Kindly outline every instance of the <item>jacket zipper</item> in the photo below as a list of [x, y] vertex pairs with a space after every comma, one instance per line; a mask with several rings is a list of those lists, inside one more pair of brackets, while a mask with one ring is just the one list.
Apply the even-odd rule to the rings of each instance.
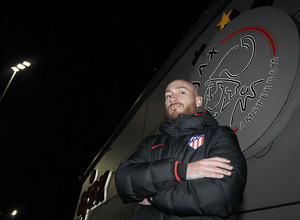
[[177, 121], [174, 125], [175, 129], [176, 132], [174, 137], [173, 138], [173, 142], [174, 144], [173, 145], [174, 147], [172, 147], [171, 157], [175, 156], [174, 155], [175, 149], [175, 146], [177, 146], [177, 143], [176, 143], [178, 139], [179, 135], [178, 126]]

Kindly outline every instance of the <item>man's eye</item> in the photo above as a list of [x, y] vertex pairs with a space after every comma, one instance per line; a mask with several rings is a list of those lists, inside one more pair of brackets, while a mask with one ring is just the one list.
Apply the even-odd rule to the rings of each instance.
[[171, 96], [172, 95], [166, 95], [166, 99], [169, 99]]
[[182, 91], [178, 93], [180, 94], [183, 95], [181, 94], [186, 94], [186, 92], [185, 91]]

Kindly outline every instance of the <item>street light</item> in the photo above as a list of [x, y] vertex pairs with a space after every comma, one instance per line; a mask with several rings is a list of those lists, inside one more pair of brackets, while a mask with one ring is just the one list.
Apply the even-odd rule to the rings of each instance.
[[17, 213], [17, 210], [15, 210], [11, 213], [12, 216], [11, 218], [12, 220]]
[[25, 60], [22, 64], [18, 64], [17, 67], [13, 67], [15, 66], [11, 67], [11, 68], [14, 72], [11, 78], [4, 91], [0, 99], [0, 104], [5, 94], [13, 79], [17, 72], [26, 68], [27, 67], [28, 67], [32, 64], [26, 61]]

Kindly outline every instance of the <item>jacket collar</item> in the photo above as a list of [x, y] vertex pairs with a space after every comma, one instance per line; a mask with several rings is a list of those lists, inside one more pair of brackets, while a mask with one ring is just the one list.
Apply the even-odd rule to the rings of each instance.
[[175, 121], [169, 118], [161, 125], [160, 130], [163, 134], [168, 135], [174, 136], [177, 135], [183, 135], [191, 133], [195, 131], [195, 130], [199, 130], [205, 127], [207, 127], [218, 126], [218, 122], [211, 116], [211, 114], [206, 110], [193, 115], [185, 115], [181, 114], [179, 115], [177, 120]]

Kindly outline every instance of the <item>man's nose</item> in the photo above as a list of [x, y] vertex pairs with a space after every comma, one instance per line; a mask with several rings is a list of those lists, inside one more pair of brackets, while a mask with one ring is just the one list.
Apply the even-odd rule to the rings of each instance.
[[173, 94], [170, 98], [170, 102], [173, 103], [177, 101], [177, 96]]

